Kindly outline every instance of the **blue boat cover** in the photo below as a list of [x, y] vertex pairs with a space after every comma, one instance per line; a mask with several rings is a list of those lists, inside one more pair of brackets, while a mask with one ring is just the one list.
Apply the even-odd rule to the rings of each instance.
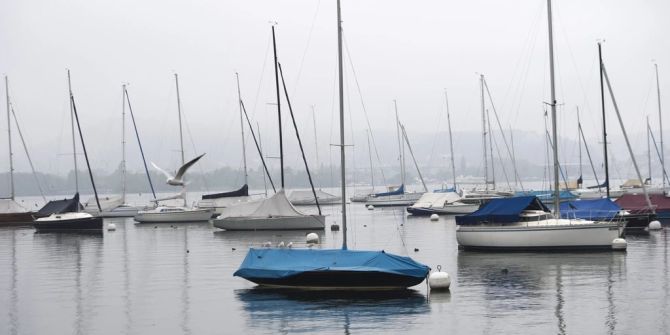
[[456, 187], [447, 187], [449, 188], [445, 188], [437, 189], [433, 190], [433, 193], [442, 193], [457, 192]]
[[245, 278], [256, 278], [277, 279], [290, 277], [305, 272], [326, 271], [382, 272], [420, 278], [425, 278], [430, 270], [430, 268], [409, 258], [386, 253], [382, 251], [365, 251], [334, 249], [272, 249], [268, 248], [258, 249], [251, 248], [239, 268], [233, 275]]
[[401, 184], [396, 190], [389, 192], [378, 193], [374, 194], [374, 197], [388, 196], [397, 195], [401, 195], [405, 193], [404, 186], [404, 184]]
[[[553, 200], [554, 196], [554, 191], [550, 190], [539, 190], [535, 191], [528, 191], [516, 192], [516, 196], [534, 196], [538, 197], [541, 201], [549, 201]], [[561, 190], [559, 193], [559, 200], [563, 201], [564, 200], [569, 200], [577, 198], [574, 194], [567, 190]]]
[[462, 216], [456, 216], [456, 224], [461, 225], [478, 224], [484, 221], [491, 223], [510, 223], [519, 221], [519, 214], [525, 210], [541, 210], [549, 212], [549, 209], [535, 196], [519, 196], [517, 197], [492, 199], [476, 211], [470, 214]]
[[562, 218], [577, 218], [591, 220], [610, 220], [621, 210], [620, 206], [610, 199], [605, 198], [603, 199], [595, 199], [579, 200], [564, 202], [560, 203], [560, 213]]

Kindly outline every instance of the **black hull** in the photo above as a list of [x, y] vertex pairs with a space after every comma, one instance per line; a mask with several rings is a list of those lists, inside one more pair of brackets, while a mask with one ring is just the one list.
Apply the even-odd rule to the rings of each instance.
[[92, 232], [90, 233], [102, 232], [103, 228], [103, 218], [98, 216], [89, 218], [67, 219], [55, 221], [48, 221], [44, 222], [36, 221], [33, 224], [37, 232]]
[[34, 212], [24, 212], [22, 213], [0, 213], [0, 227], [11, 226], [28, 226], [32, 225]]
[[[459, 244], [458, 249], [465, 251], [490, 252], [511, 252], [509, 253], [522, 252], [558, 253], [565, 252], [605, 252], [620, 251], [614, 249], [610, 246], [555, 246], [549, 247], [545, 246], [539, 247], [474, 247], [470, 246], [466, 247]], [[624, 251], [626, 250], [619, 250]]]
[[425, 279], [416, 277], [380, 272], [340, 271], [311, 271], [301, 273], [297, 275], [285, 278], [244, 278], [250, 281], [263, 286], [307, 289], [330, 290], [355, 290], [359, 289], [394, 290], [405, 289], [419, 284]]
[[650, 222], [656, 219], [656, 216], [652, 214], [629, 214], [619, 217], [621, 218], [626, 221], [626, 224], [624, 232], [627, 234], [648, 234], [648, 230], [647, 228]]

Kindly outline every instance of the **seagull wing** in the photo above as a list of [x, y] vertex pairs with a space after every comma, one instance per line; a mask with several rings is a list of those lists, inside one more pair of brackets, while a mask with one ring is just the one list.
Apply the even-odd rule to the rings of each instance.
[[173, 178], [170, 174], [156, 165], [155, 163], [151, 162], [151, 163], [154, 168], [162, 173], [169, 179]]
[[179, 169], [175, 177], [173, 177], [177, 180], [181, 180], [186, 171], [194, 164], [206, 154], [203, 154], [186, 163], [181, 167]]

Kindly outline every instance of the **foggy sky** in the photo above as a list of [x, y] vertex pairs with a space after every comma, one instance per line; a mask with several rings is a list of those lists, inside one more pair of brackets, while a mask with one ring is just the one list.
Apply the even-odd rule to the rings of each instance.
[[[269, 21], [277, 21], [278, 54], [284, 70], [293, 106], [310, 159], [314, 159], [314, 137], [311, 105], [315, 105], [320, 162], [328, 165], [330, 144], [337, 142], [336, 91], [336, 28], [335, 1], [155, 1], [104, 0], [100, 1], [0, 0], [0, 72], [9, 76], [11, 97], [37, 167], [42, 172], [64, 174], [72, 168], [66, 69], [72, 70], [72, 85], [94, 169], [112, 171], [119, 164], [121, 153], [121, 84], [126, 81], [148, 158], [169, 170], [178, 167], [178, 130], [174, 73], [178, 73], [185, 124], [185, 144], [188, 157], [207, 152], [197, 169], [208, 170], [226, 165], [236, 168], [241, 165], [235, 71], [240, 73], [242, 96], [254, 121], [259, 123], [266, 155], [278, 155], [275, 97]], [[435, 134], [446, 129], [444, 89], [448, 90], [453, 127], [460, 132], [481, 131], [478, 72], [485, 74], [504, 127], [537, 133], [537, 142], [544, 142], [544, 102], [549, 100], [546, 0], [487, 1], [343, 1], [342, 5], [345, 40], [345, 85], [348, 140], [356, 142], [359, 160], [366, 160], [365, 119], [352, 70], [356, 71], [366, 109], [379, 146], [385, 146], [383, 161], [393, 164], [394, 132], [393, 99], [397, 99], [400, 116], [412, 138], [421, 143], [433, 143]], [[598, 146], [600, 119], [596, 40], [604, 39], [604, 58], [624, 118], [636, 148], [646, 146], [644, 116], [650, 114], [655, 132], [658, 128], [653, 60], [659, 63], [662, 90], [670, 89], [670, 40], [665, 36], [670, 29], [668, 1], [568, 1], [554, 1], [554, 26], [560, 135], [575, 140], [576, 105], [580, 107], [585, 131]], [[284, 118], [288, 164], [301, 167], [289, 117]], [[136, 142], [128, 126], [128, 165], [131, 170], [141, 169]], [[28, 171], [27, 164], [15, 135], [16, 170]], [[259, 165], [251, 141], [246, 142], [250, 165]], [[610, 107], [609, 126], [614, 136], [621, 133]], [[6, 131], [3, 87], [1, 130]], [[0, 155], [6, 157], [6, 134], [0, 142]], [[542, 153], [520, 152], [529, 159]], [[455, 138], [456, 153], [473, 144], [459, 146]], [[573, 147], [565, 160], [575, 160]], [[449, 143], [442, 143], [442, 154]]]

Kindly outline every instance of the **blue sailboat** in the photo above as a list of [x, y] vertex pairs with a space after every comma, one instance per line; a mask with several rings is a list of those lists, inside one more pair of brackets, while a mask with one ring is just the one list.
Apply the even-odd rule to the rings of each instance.
[[[337, 289], [352, 290], [395, 290], [404, 289], [419, 284], [428, 276], [430, 268], [407, 257], [399, 256], [380, 251], [369, 251], [347, 250], [347, 229], [346, 202], [342, 201], [342, 227], [343, 241], [341, 249], [300, 249], [286, 248], [274, 249], [268, 248], [258, 249], [250, 248], [244, 261], [234, 275], [244, 278], [262, 286], [327, 290]], [[339, 96], [341, 179], [341, 198], [346, 199], [344, 123], [342, 56], [342, 35], [340, 9], [340, 0], [337, 4], [338, 28]]]

